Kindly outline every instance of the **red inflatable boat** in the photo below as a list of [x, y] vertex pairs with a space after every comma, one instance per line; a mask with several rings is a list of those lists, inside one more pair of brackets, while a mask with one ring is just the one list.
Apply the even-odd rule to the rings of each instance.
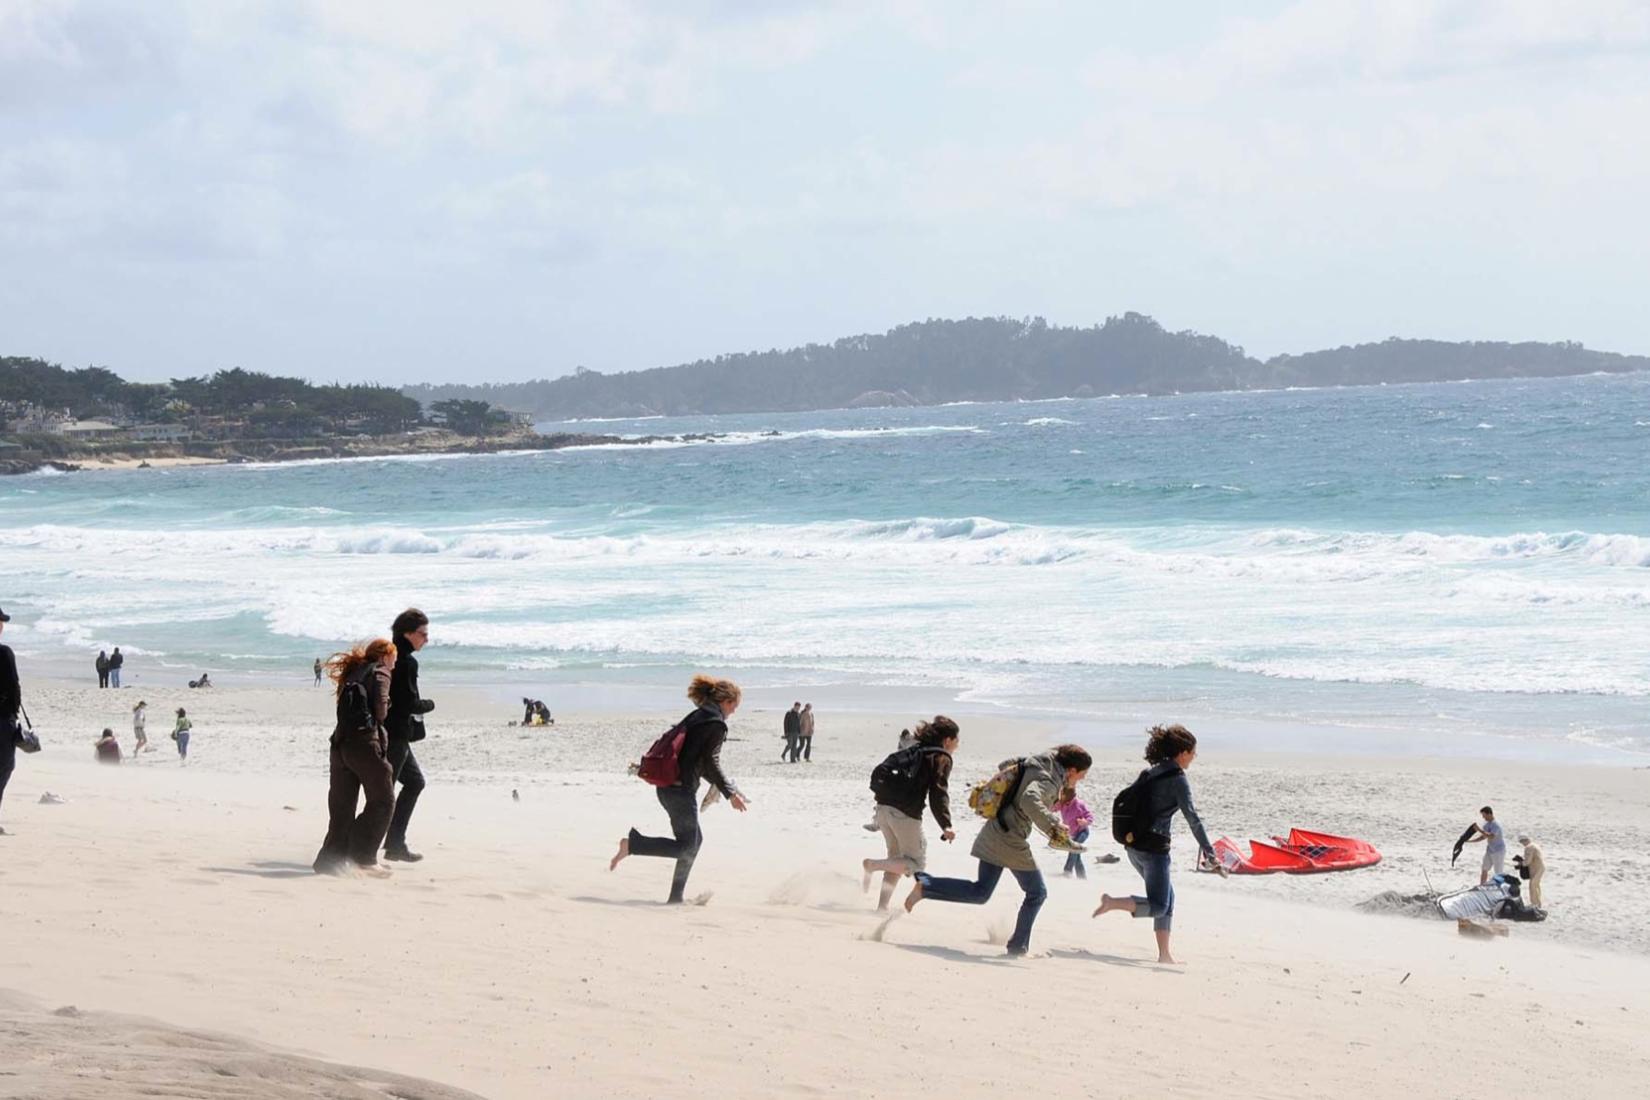
[[1215, 856], [1231, 874], [1267, 874], [1276, 873], [1305, 874], [1358, 869], [1375, 865], [1382, 859], [1380, 852], [1366, 841], [1296, 828], [1291, 830], [1287, 838], [1274, 836], [1270, 843], [1256, 840], [1250, 842], [1248, 855], [1235, 842], [1224, 836], [1214, 843]]

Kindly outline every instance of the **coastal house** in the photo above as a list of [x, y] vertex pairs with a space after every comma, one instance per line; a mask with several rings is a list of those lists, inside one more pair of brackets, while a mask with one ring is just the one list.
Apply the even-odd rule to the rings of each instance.
[[88, 440], [106, 438], [121, 432], [120, 426], [108, 421], [98, 420], [68, 420], [54, 423], [47, 431], [76, 440]]
[[192, 434], [187, 427], [177, 424], [152, 423], [134, 425], [127, 429], [128, 436], [135, 441], [173, 443], [187, 442], [192, 438]]

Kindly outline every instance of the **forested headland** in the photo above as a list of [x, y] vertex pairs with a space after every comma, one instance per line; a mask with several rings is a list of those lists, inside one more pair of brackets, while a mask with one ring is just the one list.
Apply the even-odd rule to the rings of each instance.
[[1037, 319], [992, 318], [924, 321], [888, 331], [789, 349], [731, 354], [676, 366], [607, 374], [581, 368], [564, 377], [519, 383], [411, 386], [402, 392], [425, 403], [448, 399], [482, 400], [544, 420], [706, 413], [800, 411], [844, 407], [1258, 389], [1554, 376], [1650, 369], [1650, 358], [1595, 351], [1576, 343], [1455, 342], [1397, 339], [1260, 360], [1215, 335], [1168, 331], [1150, 317], [1131, 312], [1091, 327], [1062, 327]]

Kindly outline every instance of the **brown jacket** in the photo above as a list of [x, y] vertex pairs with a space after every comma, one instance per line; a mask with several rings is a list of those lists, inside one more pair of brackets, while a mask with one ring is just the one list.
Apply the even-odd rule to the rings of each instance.
[[342, 722], [336, 723], [332, 738], [335, 743], [343, 737], [358, 737], [369, 738], [375, 742], [381, 754], [387, 750], [387, 735], [385, 724], [389, 708], [391, 672], [380, 664], [375, 664], [364, 680], [375, 724], [371, 730], [360, 730], [346, 729]]

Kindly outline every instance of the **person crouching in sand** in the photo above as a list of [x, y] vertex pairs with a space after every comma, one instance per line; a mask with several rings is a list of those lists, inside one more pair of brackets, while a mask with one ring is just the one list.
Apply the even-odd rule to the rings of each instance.
[[887, 859], [863, 859], [864, 887], [868, 891], [872, 875], [882, 872], [878, 912], [885, 911], [900, 877], [926, 870], [926, 841], [922, 825], [923, 804], [926, 800], [946, 843], [955, 840], [949, 803], [948, 782], [960, 738], [958, 724], [944, 716], [937, 716], [931, 721], [917, 724], [913, 746], [893, 752], [872, 772], [872, 786], [877, 801], [873, 822], [886, 840]]
[[674, 785], [655, 788], [658, 801], [669, 816], [673, 834], [671, 839], [646, 836], [632, 828], [610, 861], [610, 872], [631, 855], [673, 858], [676, 862], [667, 904], [681, 904], [684, 900], [685, 886], [703, 839], [698, 820], [698, 790], [701, 778], [708, 780], [736, 811], [746, 812], [747, 802], [723, 771], [719, 755], [728, 733], [727, 720], [733, 716], [741, 702], [741, 690], [733, 681], [695, 675], [687, 693], [697, 709], [683, 719], [683, 739], [678, 758], [678, 780]]
[[[336, 723], [330, 742], [329, 828], [313, 865], [316, 873], [337, 874], [356, 868], [375, 877], [387, 877], [390, 872], [377, 864], [377, 853], [385, 837], [394, 807], [394, 773], [386, 756], [388, 742], [384, 724], [389, 709], [390, 683], [398, 652], [393, 642], [382, 638], [331, 657], [325, 666], [335, 685]], [[364, 791], [366, 803], [357, 816], [357, 799]]]
[[1186, 772], [1197, 755], [1197, 738], [1182, 725], [1156, 726], [1149, 730], [1145, 758], [1150, 767], [1142, 772], [1135, 782], [1143, 786], [1136, 828], [1125, 847], [1129, 861], [1145, 882], [1146, 897], [1103, 895], [1093, 917], [1114, 911], [1152, 919], [1160, 964], [1176, 964], [1170, 952], [1170, 937], [1174, 907], [1174, 893], [1170, 876], [1170, 829], [1175, 812], [1182, 813], [1198, 844], [1201, 856], [1224, 878], [1230, 872], [1217, 860], [1193, 801]]
[[982, 827], [971, 852], [980, 861], [976, 881], [933, 877], [922, 871], [915, 874], [916, 883], [904, 904], [908, 912], [924, 899], [982, 905], [991, 898], [1005, 868], [1012, 873], [1025, 894], [1012, 935], [1006, 946], [1009, 956], [1024, 956], [1029, 950], [1032, 927], [1048, 893], [1028, 839], [1033, 828], [1056, 841], [1069, 843], [1064, 827], [1051, 805], [1064, 787], [1077, 787], [1093, 763], [1088, 751], [1069, 743], [1019, 761], [1011, 788], [995, 818]]

